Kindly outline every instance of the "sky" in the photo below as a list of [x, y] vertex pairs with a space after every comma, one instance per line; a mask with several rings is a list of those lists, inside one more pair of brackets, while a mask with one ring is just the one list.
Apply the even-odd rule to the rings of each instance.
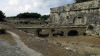
[[46, 15], [50, 13], [50, 8], [61, 6], [63, 6], [65, 4], [69, 4], [74, 3], [74, 0], [3, 0], [1, 1], [0, 2], [0, 10], [2, 10], [5, 14], [7, 16], [15, 16], [20, 13], [28, 12], [32, 12], [39, 13], [43, 15]]

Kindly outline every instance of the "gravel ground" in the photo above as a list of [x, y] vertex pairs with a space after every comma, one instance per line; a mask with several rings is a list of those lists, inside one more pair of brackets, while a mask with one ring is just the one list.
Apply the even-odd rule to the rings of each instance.
[[[43, 40], [39, 40], [39, 38], [37, 39], [38, 38], [34, 38], [37, 36], [33, 36], [29, 37], [31, 36], [23, 32], [21, 32], [16, 29], [11, 29], [12, 30], [9, 30], [13, 32], [17, 34], [12, 34], [17, 43], [17, 45], [13, 46], [12, 46], [7, 43], [5, 43], [3, 42], [0, 44], [0, 50], [1, 48], [0, 52], [0, 56], [40, 56], [38, 54], [42, 53], [44, 56], [83, 56], [79, 54], [78, 53], [73, 51], [69, 49], [67, 50], [64, 48], [60, 47], [60, 45], [58, 44], [56, 45], [52, 43], [49, 43], [48, 40], [43, 39], [45, 40], [41, 39]], [[30, 48], [34, 50], [31, 52], [30, 53]], [[2, 45], [1, 46], [2, 43], [4, 44]]]
[[22, 50], [27, 54], [29, 55], [27, 56], [44, 56], [42, 54], [30, 48], [24, 44], [25, 43], [20, 40], [20, 36], [10, 31], [6, 31], [12, 35], [16, 42], [18, 47], [20, 47], [21, 51]]
[[[54, 43], [49, 43], [47, 39], [45, 39], [37, 37], [29, 37], [27, 38], [23, 38], [23, 43], [25, 40], [26, 45], [35, 50], [41, 53], [45, 56], [78, 56], [80, 55], [76, 52], [71, 51], [73, 50], [67, 50], [64, 48], [60, 47], [59, 43], [58, 45], [52, 44]], [[81, 54], [81, 56], [82, 56], [82, 55]]]
[[29, 56], [27, 54], [18, 47], [16, 46], [18, 45], [15, 45], [13, 46], [6, 42], [2, 41], [0, 41], [0, 56]]
[[[42, 40], [44, 39], [40, 40], [39, 39], [41, 38], [36, 39], [38, 38], [34, 38], [36, 37], [34, 36], [29, 37], [31, 36], [23, 32], [19, 31], [16, 29], [11, 29], [11, 31], [12, 31], [21, 37], [20, 39], [21, 39], [23, 43], [21, 43], [21, 44], [25, 43], [28, 47], [41, 53], [45, 56], [90, 56], [86, 54], [87, 55], [83, 55], [79, 54], [79, 50], [81, 52], [82, 51], [83, 53], [84, 48], [86, 49], [84, 50], [89, 50], [84, 52], [89, 52], [89, 54], [91, 50], [93, 52], [91, 53], [96, 52], [97, 53], [96, 51], [98, 51], [97, 47], [95, 50], [96, 50], [95, 52], [94, 50], [94, 48], [89, 48], [85, 47], [83, 48], [83, 45], [81, 50], [81, 47], [80, 47], [78, 52], [70, 50], [73, 48], [69, 49], [67, 46], [66, 49], [61, 47], [60, 48], [61, 44], [57, 43], [57, 45], [53, 44], [54, 43], [49, 43], [48, 40]], [[20, 48], [17, 46], [12, 46], [7, 43], [3, 42], [0, 42], [0, 56], [29, 56], [25, 50], [23, 51], [22, 49], [24, 48]], [[76, 46], [70, 45], [75, 48], [75, 47], [78, 48]], [[25, 46], [24, 50], [26, 48]], [[35, 56], [37, 56], [36, 54]], [[18, 41], [19, 43], [19, 40]], [[69, 50], [66, 50], [67, 49]]]

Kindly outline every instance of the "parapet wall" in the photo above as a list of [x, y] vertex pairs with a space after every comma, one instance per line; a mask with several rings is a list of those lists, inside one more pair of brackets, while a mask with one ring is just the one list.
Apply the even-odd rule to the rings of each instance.
[[53, 8], [51, 8], [51, 12], [57, 12], [70, 11], [83, 10], [93, 9], [100, 8], [100, 0], [93, 0], [95, 1], [84, 2], [82, 3], [70, 4], [59, 7]]
[[92, 1], [80, 3], [73, 4], [61, 6], [62, 7], [51, 8], [50, 20], [51, 24], [58, 25], [65, 25], [63, 26], [68, 25], [83, 25], [96, 24], [100, 24], [100, 0], [95, 0], [93, 1]]

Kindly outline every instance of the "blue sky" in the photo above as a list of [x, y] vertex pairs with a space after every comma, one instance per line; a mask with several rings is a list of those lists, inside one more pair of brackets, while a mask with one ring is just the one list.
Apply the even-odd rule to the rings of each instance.
[[20, 13], [27, 12], [35, 12], [39, 13], [43, 15], [45, 14], [49, 14], [50, 12], [50, 8], [61, 6], [65, 4], [70, 4], [74, 2], [74, 0], [3, 0], [1, 1], [0, 2], [0, 10], [2, 10], [5, 14], [7, 16], [14, 16]]

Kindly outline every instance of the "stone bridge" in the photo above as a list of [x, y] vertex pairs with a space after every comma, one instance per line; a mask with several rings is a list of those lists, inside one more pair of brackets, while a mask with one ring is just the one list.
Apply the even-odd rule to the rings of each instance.
[[86, 31], [86, 26], [61, 26], [59, 27], [17, 27], [17, 29], [24, 31], [28, 33], [31, 33], [39, 36], [40, 37], [44, 36], [42, 37], [48, 37], [59, 36], [57, 35], [62, 36], [73, 36], [84, 35]]
[[[59, 36], [57, 35], [62, 36], [73, 36], [84, 35], [86, 31], [86, 26], [45, 26], [31, 27], [23, 27], [25, 26], [18, 27], [14, 27], [16, 26], [11, 24], [5, 23], [0, 23], [0, 26], [5, 29], [10, 29], [14, 28], [24, 31], [24, 32], [33, 34], [37, 35], [41, 37], [43, 36], [44, 37], [48, 37]], [[11, 26], [11, 27], [10, 28], [10, 26]]]

